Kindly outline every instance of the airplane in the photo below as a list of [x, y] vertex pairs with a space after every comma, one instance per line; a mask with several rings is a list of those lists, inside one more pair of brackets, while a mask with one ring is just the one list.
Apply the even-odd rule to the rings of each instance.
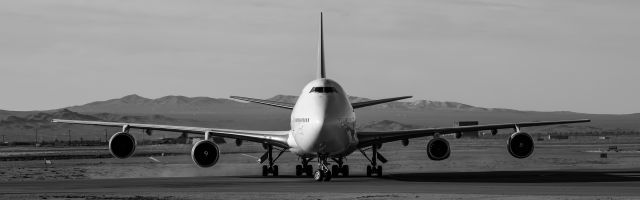
[[[244, 141], [261, 143], [266, 151], [258, 160], [262, 164], [262, 176], [279, 176], [278, 167], [275, 163], [281, 155], [287, 151], [299, 156], [302, 164], [296, 165], [296, 176], [313, 176], [315, 181], [330, 181], [332, 177], [342, 176], [349, 177], [349, 165], [345, 165], [345, 158], [358, 150], [370, 163], [366, 168], [366, 176], [382, 176], [382, 167], [378, 162], [386, 163], [387, 159], [378, 151], [384, 143], [399, 141], [407, 147], [410, 138], [431, 137], [426, 146], [427, 155], [431, 160], [438, 161], [448, 159], [451, 153], [449, 142], [441, 136], [454, 134], [457, 139], [466, 131], [491, 131], [491, 135], [496, 135], [499, 129], [514, 129], [507, 141], [507, 150], [513, 157], [522, 159], [531, 155], [534, 149], [532, 136], [520, 130], [525, 127], [590, 122], [588, 119], [510, 123], [421, 129], [393, 131], [357, 131], [355, 109], [410, 98], [412, 96], [406, 96], [350, 103], [347, 94], [337, 81], [326, 78], [322, 13], [320, 13], [317, 78], [304, 86], [298, 99], [295, 104], [275, 101], [235, 96], [229, 98], [291, 110], [290, 130], [278, 131], [237, 130], [213, 128], [133, 123], [53, 119], [52, 122], [113, 127], [122, 127], [121, 131], [116, 133], [110, 138], [108, 146], [110, 152], [114, 157], [123, 159], [132, 156], [136, 148], [136, 139], [129, 133], [130, 129], [141, 129], [148, 133], [154, 130], [204, 135], [204, 139], [195, 143], [191, 151], [192, 160], [197, 166], [205, 168], [214, 166], [219, 161], [220, 149], [212, 138], [226, 138], [235, 139], [238, 146]], [[317, 158], [318, 168], [315, 172], [309, 163]], [[274, 150], [279, 152], [274, 158]], [[371, 150], [370, 156], [365, 152]], [[330, 159], [336, 164], [331, 165]]]

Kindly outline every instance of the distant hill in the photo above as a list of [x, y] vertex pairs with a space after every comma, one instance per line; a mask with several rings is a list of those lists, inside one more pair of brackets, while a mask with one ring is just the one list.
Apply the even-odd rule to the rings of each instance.
[[[416, 111], [425, 110], [448, 110], [471, 111], [515, 111], [517, 110], [503, 109], [492, 109], [477, 107], [461, 103], [456, 102], [423, 100], [417, 100], [413, 101], [399, 101], [376, 105], [370, 108], [387, 109], [410, 110]], [[267, 100], [276, 101], [291, 103], [295, 103], [299, 96], [287, 95], [277, 95]], [[374, 100], [367, 98], [353, 96], [348, 96], [351, 103]]]
[[[48, 120], [56, 118], [147, 123], [225, 128], [263, 130], [289, 130], [290, 110], [222, 98], [176, 96], [172, 95], [154, 99], [147, 98], [136, 95], [129, 95], [121, 98], [94, 102], [62, 109], [45, 111], [14, 111], [0, 110], [0, 134], [13, 135], [19, 138], [29, 138], [28, 134], [36, 127], [52, 132], [52, 137], [63, 137], [68, 129], [74, 129], [77, 133], [90, 135], [95, 132], [106, 131], [103, 127], [51, 124]], [[477, 121], [481, 124], [534, 121], [578, 119], [591, 119], [592, 123], [528, 128], [527, 131], [552, 132], [581, 132], [612, 130], [627, 130], [640, 131], [640, 113], [624, 115], [590, 114], [570, 112], [542, 112], [495, 108], [484, 108], [456, 102], [424, 100], [405, 101], [387, 103], [359, 109], [356, 112], [358, 119], [358, 128], [362, 130], [399, 130], [426, 127], [445, 127], [454, 126], [456, 121]], [[295, 103], [298, 97], [291, 95], [277, 95], [267, 100]], [[349, 101], [356, 102], [371, 100], [367, 98], [351, 96]], [[118, 129], [110, 129], [112, 133]]]
[[138, 116], [122, 115], [108, 113], [88, 114], [82, 114], [65, 109], [61, 109], [51, 112], [39, 112], [34, 114], [30, 114], [23, 117], [14, 116], [10, 116], [0, 121], [0, 128], [21, 129], [46, 128], [57, 128], [64, 124], [59, 124], [51, 123], [52, 119], [89, 120], [96, 121], [105, 121], [128, 122], [142, 123], [149, 122], [161, 123], [185, 121], [189, 122], [191, 120], [180, 120], [165, 116], [159, 115]]
[[50, 128], [54, 126], [50, 121], [55, 118], [67, 119], [84, 120], [101, 120], [100, 118], [88, 115], [81, 114], [67, 110], [68, 109], [61, 109], [61, 110], [49, 113], [39, 112], [35, 114], [31, 114], [23, 117], [15, 116], [10, 116], [5, 119], [0, 120], [0, 127], [4, 128], [23, 129], [31, 129], [37, 127]]
[[84, 114], [71, 111], [67, 109], [56, 110], [43, 112], [32, 112], [33, 114], [19, 113], [25, 116], [9, 116], [4, 119], [0, 120], [0, 135], [6, 136], [7, 140], [14, 141], [32, 141], [36, 130], [41, 133], [39, 136], [40, 140], [51, 140], [59, 138], [68, 139], [68, 130], [73, 130], [73, 139], [86, 138], [98, 138], [98, 140], [104, 139], [102, 133], [107, 129], [111, 130], [107, 133], [110, 135], [118, 131], [120, 128], [107, 128], [96, 126], [73, 125], [56, 123], [51, 123], [52, 119], [92, 120], [97, 121], [131, 122], [134, 123], [148, 123], [178, 125], [185, 125], [196, 126], [206, 124], [206, 122], [199, 121], [195, 119], [178, 119], [162, 115], [128, 115], [108, 113]]
[[379, 121], [375, 121], [369, 122], [363, 125], [359, 125], [356, 130], [363, 131], [387, 131], [406, 130], [424, 128], [424, 127], [414, 125], [406, 124], [390, 120], [383, 120]]
[[167, 96], [155, 99], [145, 98], [134, 94], [120, 98], [94, 102], [83, 105], [68, 107], [67, 109], [77, 112], [84, 113], [103, 113], [142, 114], [202, 114], [224, 112], [232, 112], [235, 110], [255, 106], [242, 103], [228, 99], [220, 99], [205, 97]]
[[290, 103], [296, 103], [298, 96], [288, 95], [276, 95], [276, 96], [266, 99], [268, 100], [281, 102]]

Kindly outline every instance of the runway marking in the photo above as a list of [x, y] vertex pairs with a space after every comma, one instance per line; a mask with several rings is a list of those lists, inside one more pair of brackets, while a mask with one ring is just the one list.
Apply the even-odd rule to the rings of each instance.
[[150, 159], [156, 162], [160, 163], [162, 161], [160, 161], [153, 157], [147, 157]]
[[245, 154], [244, 153], [242, 154], [241, 155], [249, 157], [256, 159], [260, 159], [259, 158], [251, 155]]

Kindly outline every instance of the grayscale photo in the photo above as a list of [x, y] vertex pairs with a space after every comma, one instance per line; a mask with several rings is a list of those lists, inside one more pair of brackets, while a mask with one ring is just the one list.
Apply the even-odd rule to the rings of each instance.
[[232, 199], [395, 200], [422, 199], [640, 199], [640, 9], [640, 1], [564, 0], [348, 0], [344, 1], [230, 0], [5, 0], [0, 6], [0, 199], [141, 199], [145, 200]]

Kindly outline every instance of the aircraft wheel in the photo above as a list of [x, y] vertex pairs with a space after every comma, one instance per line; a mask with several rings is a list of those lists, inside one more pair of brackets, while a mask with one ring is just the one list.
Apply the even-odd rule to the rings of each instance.
[[303, 171], [303, 169], [302, 165], [296, 165], [296, 176], [301, 176]]
[[372, 173], [372, 168], [369, 164], [366, 169], [366, 175], [367, 177], [371, 177]]
[[319, 169], [315, 171], [313, 176], [315, 181], [318, 181], [319, 182], [324, 180], [324, 173]]
[[382, 176], [382, 166], [378, 166], [376, 172], [377, 176], [380, 177]]
[[272, 172], [273, 176], [278, 176], [278, 165], [274, 165], [272, 168]]
[[324, 181], [330, 181], [332, 177], [332, 172], [330, 171], [326, 171], [325, 174]]
[[336, 177], [338, 176], [340, 171], [338, 166], [337, 165], [333, 165], [332, 168], [332, 170], [331, 171], [335, 173], [331, 174], [335, 177]]
[[304, 166], [304, 171], [305, 171], [307, 176], [313, 176], [313, 167], [311, 165], [308, 165]]
[[268, 167], [265, 165], [263, 165], [262, 168], [262, 176], [268, 176]]
[[341, 171], [341, 172], [344, 177], [348, 177], [349, 175], [349, 166], [347, 165], [343, 165]]

